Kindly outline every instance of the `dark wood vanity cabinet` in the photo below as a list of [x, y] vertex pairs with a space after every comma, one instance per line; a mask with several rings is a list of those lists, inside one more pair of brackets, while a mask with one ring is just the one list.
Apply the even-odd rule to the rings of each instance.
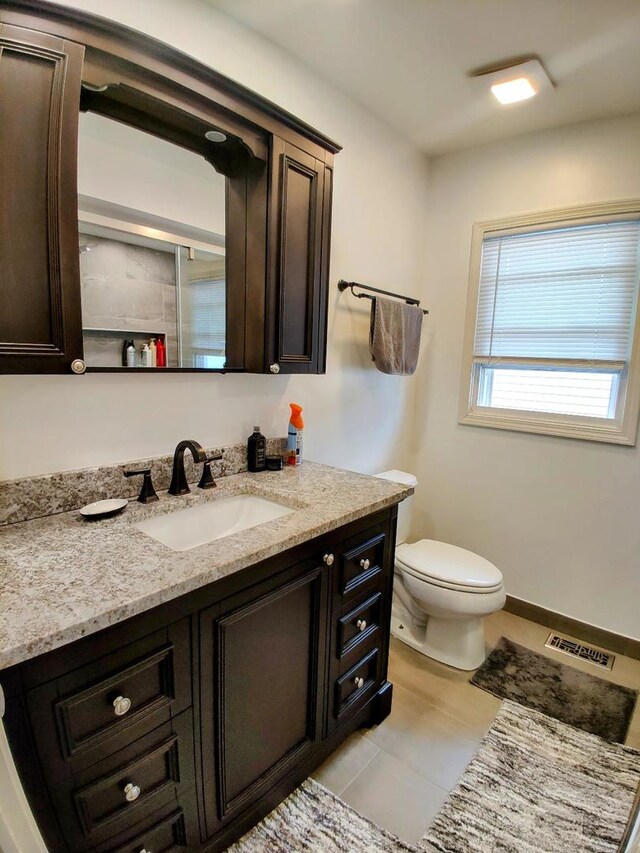
[[392, 689], [387, 672], [396, 510], [393, 506], [124, 622], [0, 673], [7, 706], [3, 722], [27, 796], [50, 851], [114, 853], [222, 850], [261, 819], [316, 768], [355, 728], [379, 722], [390, 712]]
[[[36, 0], [0, 0], [0, 373], [84, 372], [78, 233], [77, 156], [79, 110], [94, 112], [152, 134], [202, 157], [226, 177], [226, 370], [255, 372], [322, 373], [325, 367], [333, 157], [341, 147], [284, 110], [178, 51], [106, 19]], [[212, 126], [224, 139], [217, 147], [204, 138]]]
[[200, 613], [200, 656], [202, 726], [203, 754], [204, 802], [207, 831], [209, 836], [266, 792], [312, 751], [321, 737], [323, 717], [323, 680], [327, 623], [326, 617], [328, 586], [323, 564], [312, 558], [283, 573], [276, 587], [269, 580], [259, 589], [250, 589]]

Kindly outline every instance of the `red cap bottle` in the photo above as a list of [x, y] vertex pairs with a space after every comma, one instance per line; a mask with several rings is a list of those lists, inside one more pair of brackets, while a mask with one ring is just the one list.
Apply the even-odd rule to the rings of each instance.
[[156, 344], [156, 367], [166, 367], [166, 351], [163, 339], [158, 337]]

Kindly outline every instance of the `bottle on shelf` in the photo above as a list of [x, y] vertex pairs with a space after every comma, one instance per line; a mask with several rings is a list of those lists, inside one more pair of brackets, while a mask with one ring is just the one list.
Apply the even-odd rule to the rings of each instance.
[[151, 367], [151, 352], [148, 344], [144, 343], [141, 349], [141, 363], [142, 367]]
[[150, 339], [149, 347], [150, 351], [151, 367], [157, 367], [157, 352], [156, 341], [155, 337]]
[[131, 368], [136, 367], [136, 351], [133, 339], [128, 341], [125, 341], [126, 347], [126, 367]]
[[166, 351], [164, 343], [163, 338], [159, 337], [156, 343], [156, 357], [157, 367], [166, 367]]

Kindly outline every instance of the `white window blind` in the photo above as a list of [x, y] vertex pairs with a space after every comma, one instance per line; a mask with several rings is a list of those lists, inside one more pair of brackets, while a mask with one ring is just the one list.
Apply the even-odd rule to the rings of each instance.
[[483, 238], [475, 339], [473, 354], [475, 362], [502, 363], [512, 360], [589, 362], [596, 365], [622, 368], [628, 359], [632, 340], [638, 277], [638, 249], [640, 238], [640, 221], [634, 220], [565, 227]]
[[226, 323], [226, 291], [224, 279], [194, 281], [187, 285], [190, 308], [191, 336], [190, 345], [195, 352], [202, 355], [220, 355], [225, 353]]
[[473, 231], [463, 377], [460, 394], [459, 421], [463, 424], [630, 445], [635, 445], [640, 407], [640, 346], [636, 333], [639, 320], [640, 236], [640, 199], [626, 199], [476, 223]]

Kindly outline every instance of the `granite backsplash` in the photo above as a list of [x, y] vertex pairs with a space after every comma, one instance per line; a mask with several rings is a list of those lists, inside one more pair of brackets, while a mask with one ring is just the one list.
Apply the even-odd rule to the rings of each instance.
[[[151, 467], [154, 486], [158, 491], [167, 489], [171, 479], [173, 455], [150, 457], [109, 465], [55, 473], [8, 481], [0, 481], [0, 526], [40, 517], [74, 510], [94, 501], [110, 498], [136, 498], [142, 484], [142, 477], [125, 478], [123, 471]], [[222, 453], [223, 459], [210, 464], [214, 478], [241, 473], [247, 470], [247, 452], [246, 443], [237, 445], [206, 447], [207, 453]], [[185, 454], [185, 469], [189, 483], [197, 483], [200, 475], [201, 465], [195, 465], [188, 450]], [[286, 447], [286, 438], [272, 438], [267, 440], [267, 454], [282, 455]]]

